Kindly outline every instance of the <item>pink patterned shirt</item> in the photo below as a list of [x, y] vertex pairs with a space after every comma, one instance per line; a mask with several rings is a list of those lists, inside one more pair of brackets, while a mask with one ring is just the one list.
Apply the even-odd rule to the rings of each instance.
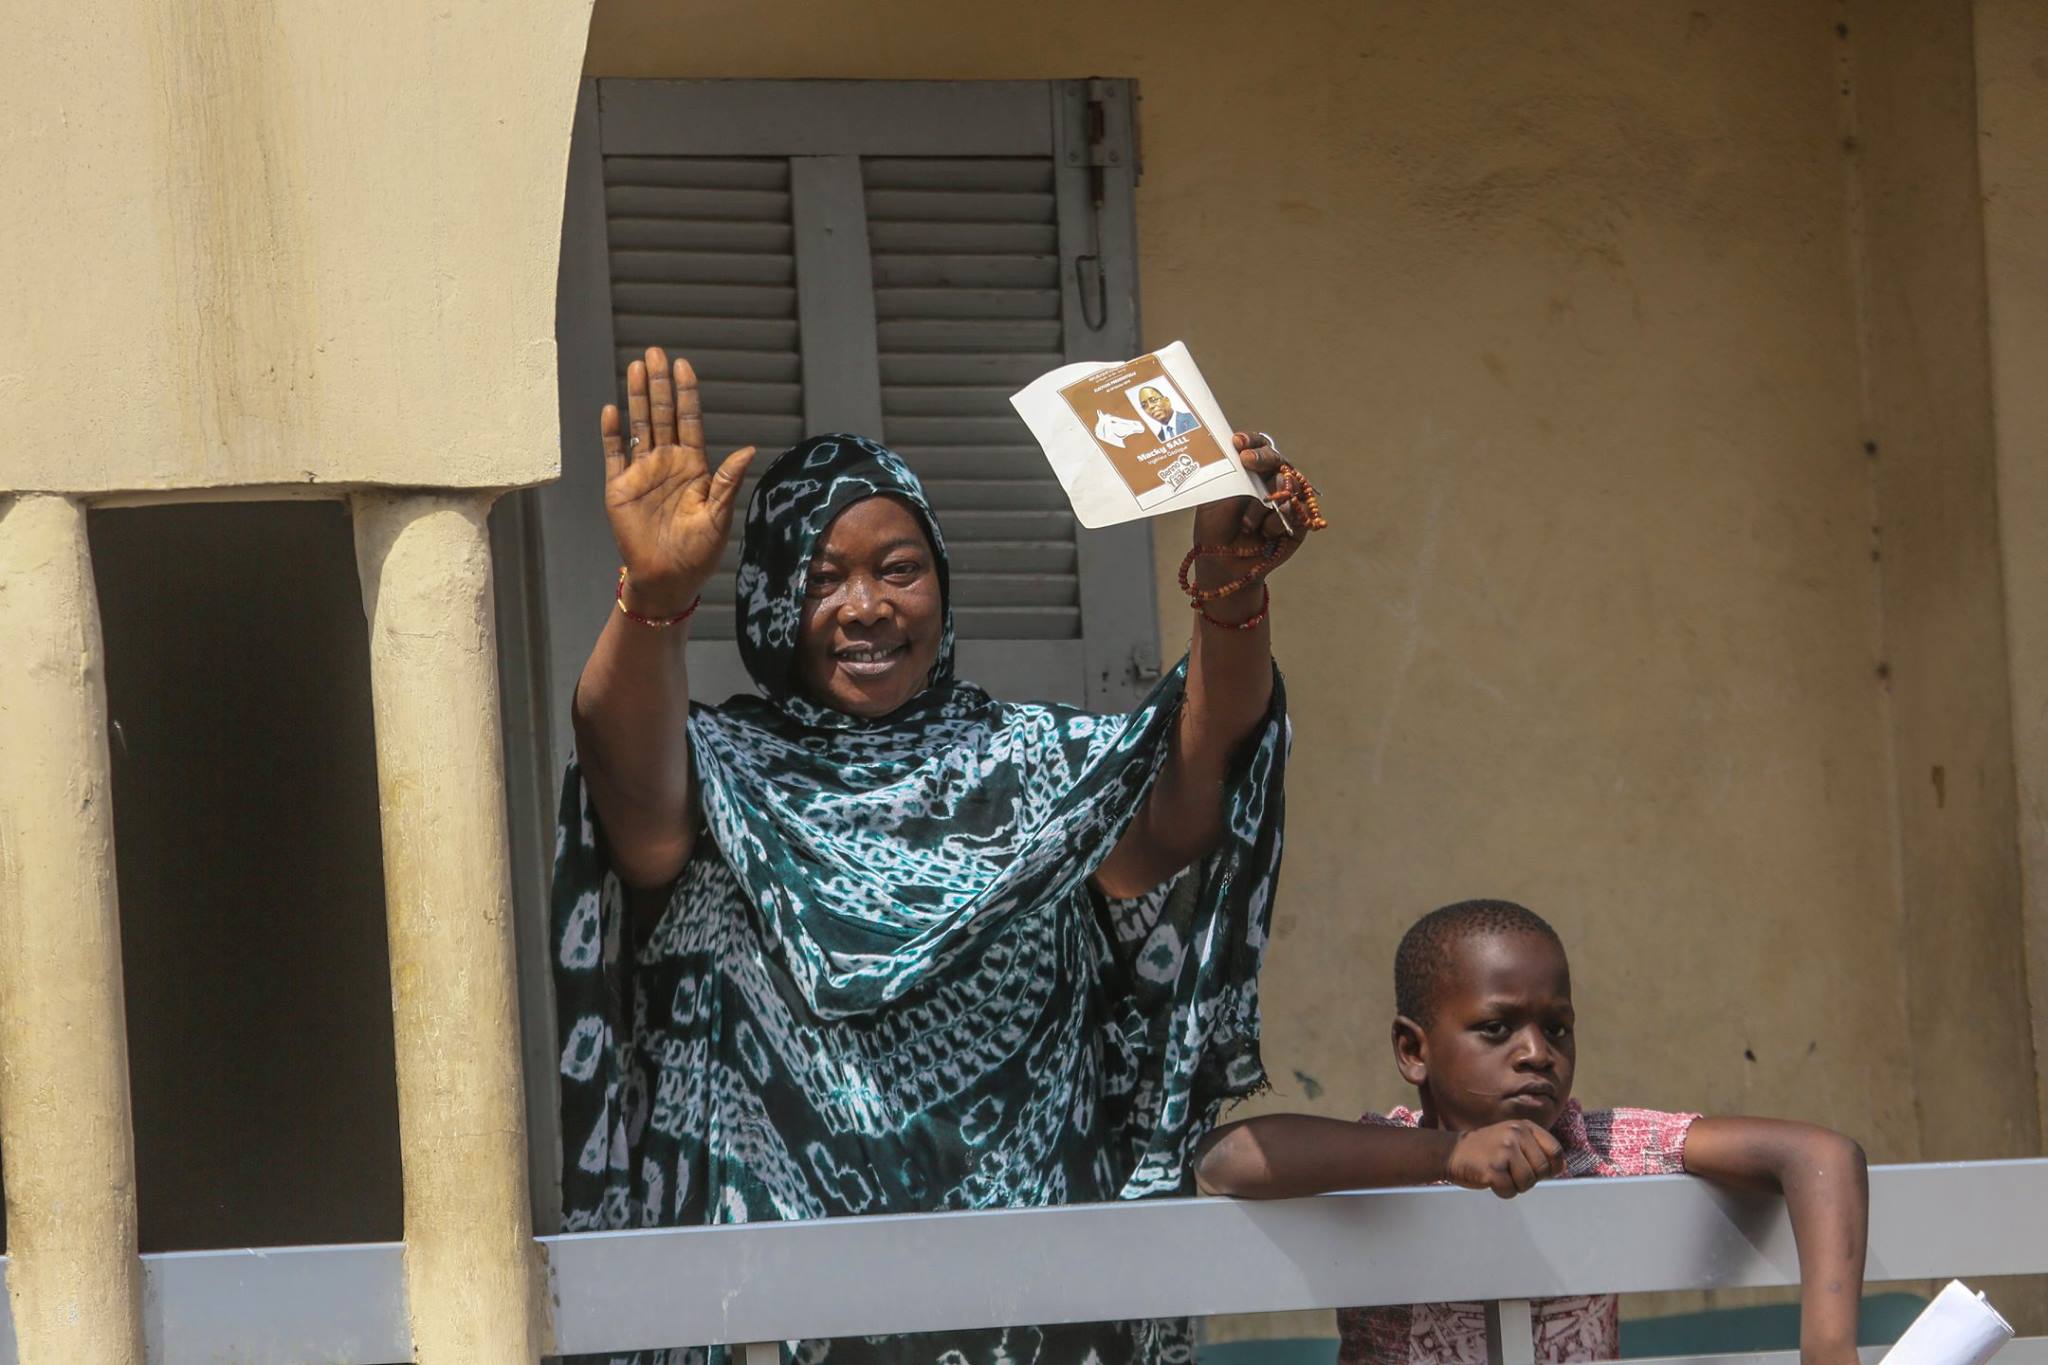
[[[1484, 1306], [1473, 1302], [1339, 1310], [1340, 1365], [1486, 1365]], [[1696, 1115], [1623, 1108], [1586, 1111], [1573, 1099], [1550, 1129], [1564, 1148], [1567, 1177], [1613, 1177], [1682, 1173], [1685, 1140]], [[1536, 1360], [1545, 1363], [1615, 1360], [1619, 1349], [1618, 1300], [1613, 1294], [1537, 1300], [1532, 1306]], [[1361, 1122], [1416, 1127], [1420, 1115], [1402, 1106], [1385, 1116], [1366, 1115]]]

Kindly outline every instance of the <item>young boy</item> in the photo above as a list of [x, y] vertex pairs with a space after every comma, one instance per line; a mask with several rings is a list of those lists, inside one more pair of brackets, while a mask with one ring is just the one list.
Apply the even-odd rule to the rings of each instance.
[[[1584, 1110], [1571, 1098], [1575, 1061], [1574, 1016], [1567, 960], [1560, 938], [1544, 920], [1518, 904], [1470, 900], [1436, 910], [1407, 931], [1395, 957], [1397, 1017], [1391, 1029], [1396, 1065], [1420, 1103], [1356, 1123], [1301, 1114], [1266, 1115], [1219, 1126], [1196, 1151], [1196, 1182], [1203, 1193], [1269, 1199], [1360, 1188], [1448, 1182], [1510, 1198], [1545, 1178], [1688, 1173], [1735, 1186], [1783, 1192], [1795, 1234], [1802, 1278], [1801, 1365], [1853, 1365], [1864, 1262], [1868, 1190], [1863, 1152], [1853, 1140], [1813, 1125], [1756, 1118], [1708, 1118], [1635, 1109]], [[1341, 1365], [1461, 1365], [1486, 1359], [1482, 1305], [1447, 1303], [1340, 1311]], [[1618, 1355], [1617, 1298], [1602, 1295], [1543, 1300], [1533, 1306], [1537, 1359], [1542, 1362], [1612, 1360]]]

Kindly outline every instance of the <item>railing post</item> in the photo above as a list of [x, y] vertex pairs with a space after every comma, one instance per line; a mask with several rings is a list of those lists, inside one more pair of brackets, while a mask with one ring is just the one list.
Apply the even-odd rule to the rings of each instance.
[[1488, 1301], [1485, 1305], [1487, 1352], [1489, 1365], [1534, 1365], [1534, 1333], [1531, 1301], [1524, 1299]]
[[141, 1365], [143, 1358], [133, 1148], [106, 714], [104, 649], [82, 504], [59, 497], [27, 496], [0, 502], [0, 749], [6, 773], [0, 784], [0, 1144], [4, 1144], [9, 1247], [8, 1283], [20, 1360], [26, 1365]]
[[531, 1230], [494, 621], [486, 516], [494, 494], [359, 494], [354, 501], [356, 544], [369, 623], [403, 1165], [406, 1285], [416, 1360], [428, 1365], [511, 1364], [536, 1361], [548, 1341], [540, 1257]]

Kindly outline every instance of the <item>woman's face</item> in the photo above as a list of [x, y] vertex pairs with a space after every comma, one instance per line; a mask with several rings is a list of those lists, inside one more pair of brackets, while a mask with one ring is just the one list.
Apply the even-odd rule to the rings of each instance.
[[943, 624], [943, 603], [932, 547], [917, 516], [905, 504], [890, 496], [873, 496], [849, 506], [830, 523], [809, 566], [803, 616], [795, 653], [800, 688], [813, 700], [855, 717], [878, 718], [898, 709], [923, 689], [939, 650]]

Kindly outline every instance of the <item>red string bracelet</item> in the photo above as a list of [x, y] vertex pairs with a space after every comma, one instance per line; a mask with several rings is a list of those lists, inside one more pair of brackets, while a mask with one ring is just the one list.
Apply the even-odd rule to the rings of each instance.
[[620, 570], [615, 595], [616, 607], [627, 619], [654, 629], [662, 629], [688, 621], [701, 603], [701, 592], [683, 612], [667, 618], [651, 617], [634, 611], [625, 604], [624, 596], [628, 575], [627, 570], [623, 565]]
[[1265, 620], [1268, 615], [1270, 606], [1270, 587], [1262, 583], [1262, 597], [1261, 606], [1255, 614], [1240, 623], [1219, 620], [1208, 613], [1200, 601], [1191, 601], [1190, 605], [1204, 621], [1221, 628], [1245, 631], [1253, 629]]

